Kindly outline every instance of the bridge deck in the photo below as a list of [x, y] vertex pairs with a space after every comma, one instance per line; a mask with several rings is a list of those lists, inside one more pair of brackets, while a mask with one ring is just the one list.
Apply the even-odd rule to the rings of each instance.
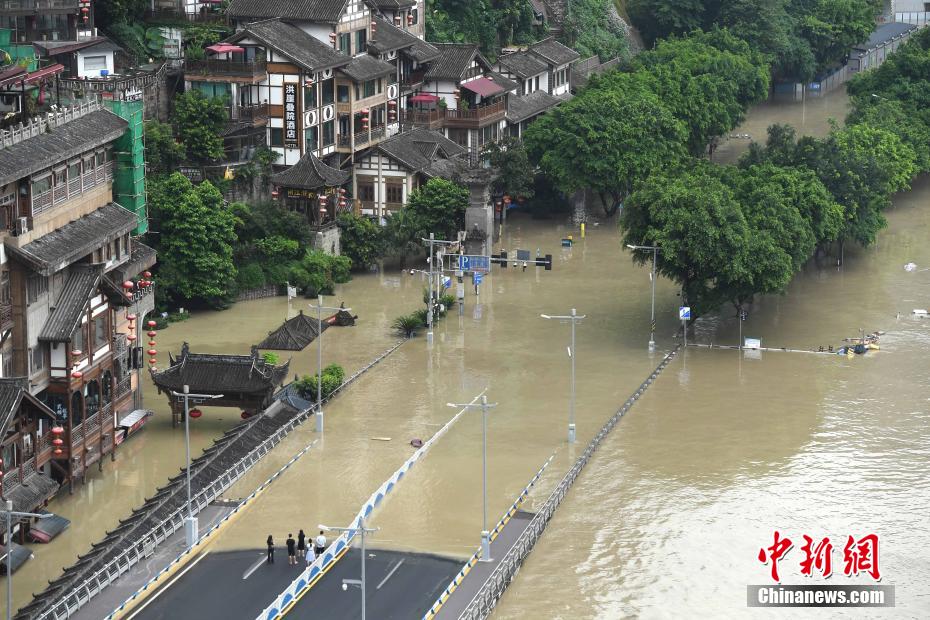
[[500, 561], [519, 538], [528, 526], [535, 514], [518, 510], [491, 543], [491, 552], [492, 562], [477, 562], [459, 585], [446, 601], [435, 616], [435, 620], [457, 620], [462, 613], [483, 586]]

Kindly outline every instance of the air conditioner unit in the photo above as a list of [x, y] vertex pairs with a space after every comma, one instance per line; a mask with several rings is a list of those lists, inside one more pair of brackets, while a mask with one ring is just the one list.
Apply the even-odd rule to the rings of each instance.
[[17, 236], [23, 235], [29, 232], [28, 218], [24, 217], [17, 217], [16, 222], [15, 231]]

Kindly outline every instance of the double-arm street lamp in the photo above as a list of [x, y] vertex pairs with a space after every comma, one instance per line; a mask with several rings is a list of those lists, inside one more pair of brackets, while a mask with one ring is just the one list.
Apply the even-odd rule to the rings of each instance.
[[[322, 434], [324, 427], [324, 423], [322, 405], [322, 341], [323, 337], [322, 320], [322, 314], [323, 310], [332, 311], [337, 311], [344, 310], [349, 313], [352, 308], [335, 308], [323, 306], [323, 295], [318, 295], [316, 310], [318, 315], [318, 332], [317, 336], [318, 346], [318, 376], [317, 391], [316, 431]], [[310, 309], [315, 308], [311, 304]]]
[[429, 279], [428, 287], [427, 338], [427, 343], [432, 345], [433, 339], [433, 323], [434, 325], [433, 312], [434, 307], [433, 300], [433, 273], [435, 269], [435, 264], [439, 262], [439, 274], [438, 276], [440, 284], [442, 279], [441, 248], [438, 253], [434, 253], [434, 246], [438, 245], [442, 246], [446, 245], [451, 246], [458, 244], [458, 241], [448, 241], [435, 239], [435, 233], [430, 232], [429, 238], [421, 238], [422, 242], [429, 244], [429, 261], [430, 268], [428, 273]]
[[649, 344], [650, 351], [655, 350], [655, 331], [656, 327], [655, 314], [655, 297], [656, 271], [657, 253], [662, 249], [658, 246], [652, 246], [627, 244], [628, 248], [634, 251], [651, 251], [653, 254], [651, 277], [652, 293], [651, 300], [651, 320], [650, 324], [651, 332]]
[[568, 443], [574, 443], [576, 434], [575, 413], [575, 327], [578, 322], [586, 318], [586, 315], [577, 315], [576, 309], [572, 307], [570, 315], [564, 316], [556, 316], [544, 314], [539, 315], [544, 319], [565, 321], [566, 320], [571, 322], [571, 344], [568, 348], [568, 353], [571, 363], [571, 377], [568, 432]]
[[349, 585], [356, 586], [360, 588], [362, 595], [362, 612], [361, 614], [362, 620], [366, 620], [366, 572], [365, 568], [366, 556], [365, 538], [366, 534], [376, 532], [381, 528], [366, 528], [364, 524], [364, 517], [359, 517], [359, 527], [351, 528], [332, 527], [321, 524], [318, 526], [320, 530], [344, 533], [348, 532], [360, 535], [361, 559], [361, 580], [349, 579], [343, 579], [342, 587], [346, 591]]
[[190, 394], [188, 385], [184, 385], [182, 393], [172, 391], [171, 393], [175, 398], [183, 399], [184, 405], [186, 464], [186, 489], [188, 516], [185, 522], [185, 539], [188, 549], [196, 543], [198, 536], [198, 520], [193, 514], [192, 508], [191, 485], [191, 463], [189, 430], [190, 406], [190, 399], [194, 399], [196, 403], [224, 397], [222, 394]]
[[480, 403], [469, 403], [461, 404], [447, 403], [447, 406], [455, 408], [481, 408], [483, 416], [483, 490], [483, 516], [481, 537], [482, 551], [482, 556], [480, 561], [487, 562], [492, 561], [490, 553], [490, 533], [488, 527], [487, 492], [487, 417], [489, 409], [497, 406], [497, 403], [488, 403], [486, 395], [482, 395]]
[[50, 513], [34, 513], [13, 511], [13, 500], [6, 500], [3, 512], [6, 528], [6, 567], [7, 597], [6, 616], [7, 620], [12, 620], [13, 616], [12, 597], [12, 525], [14, 519], [29, 518], [45, 519], [54, 516]]

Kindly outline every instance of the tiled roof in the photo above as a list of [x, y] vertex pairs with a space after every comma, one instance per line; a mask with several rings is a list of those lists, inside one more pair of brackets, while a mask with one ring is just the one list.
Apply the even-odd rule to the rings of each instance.
[[[299, 351], [303, 349], [316, 339], [319, 333], [319, 323], [317, 319], [313, 319], [305, 315], [301, 309], [297, 316], [287, 320], [279, 327], [273, 331], [258, 345], [258, 349], [273, 350], [288, 350]], [[326, 318], [322, 322], [322, 332], [331, 325]]]
[[79, 326], [87, 305], [100, 284], [103, 273], [103, 264], [79, 264], [72, 267], [65, 283], [46, 320], [45, 324], [38, 336], [39, 341], [60, 343], [70, 341], [75, 331]]
[[498, 60], [499, 64], [507, 71], [521, 78], [529, 78], [535, 76], [548, 70], [548, 65], [533, 54], [526, 52], [517, 52], [500, 56]]
[[340, 71], [356, 82], [362, 82], [391, 74], [396, 72], [396, 67], [373, 56], [366, 54], [352, 58], [349, 64], [340, 68]]
[[402, 52], [419, 63], [423, 63], [434, 60], [440, 56], [440, 50], [432, 44], [422, 40], [418, 39], [414, 45]]
[[136, 238], [131, 239], [131, 251], [129, 261], [120, 265], [111, 271], [108, 276], [113, 277], [115, 281], [121, 283], [129, 279], [134, 278], [144, 271], [153, 267], [157, 260], [156, 251], [152, 248], [144, 244]]
[[296, 164], [272, 176], [271, 180], [273, 184], [283, 187], [312, 190], [324, 187], [334, 187], [341, 186], [349, 179], [350, 173], [327, 165], [312, 153], [308, 151]]
[[376, 34], [368, 44], [369, 48], [379, 53], [410, 47], [421, 41], [418, 37], [402, 29], [395, 26], [388, 21], [377, 17], [372, 20], [376, 25]]
[[138, 223], [136, 214], [115, 203], [109, 203], [95, 211], [55, 230], [19, 248], [7, 243], [6, 249], [15, 257], [25, 262], [41, 274], [47, 276], [86, 256], [99, 247], [132, 230]]
[[414, 7], [417, 5], [416, 0], [372, 0], [372, 3], [380, 9], [396, 10], [397, 9]]
[[39, 508], [51, 497], [56, 493], [60, 485], [51, 476], [38, 473], [34, 473], [26, 476], [22, 483], [15, 486], [11, 489], [5, 489], [5, 497], [13, 502], [13, 510], [21, 512], [32, 512]]
[[12, 378], [0, 378], [0, 440], [4, 439], [9, 424], [18, 409], [24, 391], [28, 389], [28, 379], [25, 377], [16, 377]]
[[481, 55], [476, 44], [440, 43], [432, 43], [439, 50], [440, 54], [431, 64], [425, 75], [426, 79], [442, 79], [459, 80], [468, 68], [473, 58], [477, 55], [488, 65]]
[[412, 171], [422, 171], [429, 167], [439, 158], [446, 159], [452, 158], [465, 153], [466, 149], [437, 132], [424, 129], [418, 129], [398, 134], [378, 145], [378, 149], [385, 154], [401, 163]]
[[334, 23], [339, 19], [348, 0], [231, 0], [227, 12], [230, 17], [237, 18], [269, 18], [278, 17], [285, 19], [303, 21]]
[[520, 88], [520, 84], [496, 72], [488, 72], [488, 78], [500, 85], [506, 91], [512, 91]]
[[288, 371], [289, 363], [278, 366], [268, 363], [260, 356], [254, 347], [251, 355], [194, 354], [189, 352], [188, 345], [184, 343], [180, 357], [171, 359], [171, 366], [164, 371], [152, 373], [153, 380], [160, 390], [171, 390], [180, 392], [186, 384], [192, 393], [232, 393], [252, 394], [270, 391], [281, 384]]
[[33, 45], [44, 52], [48, 56], [70, 53], [90, 48], [94, 48], [95, 51], [123, 51], [120, 47], [104, 36], [98, 36], [78, 41], [34, 41]]
[[517, 123], [532, 117], [556, 106], [560, 103], [559, 99], [549, 94], [543, 90], [539, 90], [524, 96], [510, 96], [508, 102], [506, 116], [507, 121], [513, 123]]
[[577, 52], [550, 37], [532, 45], [527, 49], [552, 65], [556, 66], [565, 65], [581, 57]]
[[349, 63], [351, 59], [292, 24], [275, 19], [249, 23], [241, 30], [225, 40], [233, 44], [247, 38], [253, 38], [288, 58], [309, 71], [315, 71], [343, 66]]
[[879, 24], [871, 34], [868, 40], [858, 45], [854, 46], [854, 49], [865, 50], [871, 49], [879, 46], [895, 38], [914, 30], [916, 30], [917, 26], [905, 23], [891, 22], [892, 23]]
[[81, 153], [117, 139], [124, 133], [128, 125], [126, 121], [107, 110], [97, 110], [58, 126], [47, 132], [0, 149], [0, 186], [37, 172]]

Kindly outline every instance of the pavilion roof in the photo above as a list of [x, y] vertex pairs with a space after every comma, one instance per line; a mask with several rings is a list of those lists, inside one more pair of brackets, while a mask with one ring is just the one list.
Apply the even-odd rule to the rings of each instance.
[[258, 353], [258, 349], [254, 346], [250, 355], [207, 354], [197, 354], [189, 352], [189, 345], [185, 342], [178, 358], [170, 357], [170, 367], [160, 372], [152, 371], [153, 381], [160, 390], [182, 391], [184, 385], [188, 385], [191, 392], [208, 393], [260, 393], [272, 390], [281, 384], [288, 372], [289, 362], [282, 365], [275, 365], [267, 362]]

